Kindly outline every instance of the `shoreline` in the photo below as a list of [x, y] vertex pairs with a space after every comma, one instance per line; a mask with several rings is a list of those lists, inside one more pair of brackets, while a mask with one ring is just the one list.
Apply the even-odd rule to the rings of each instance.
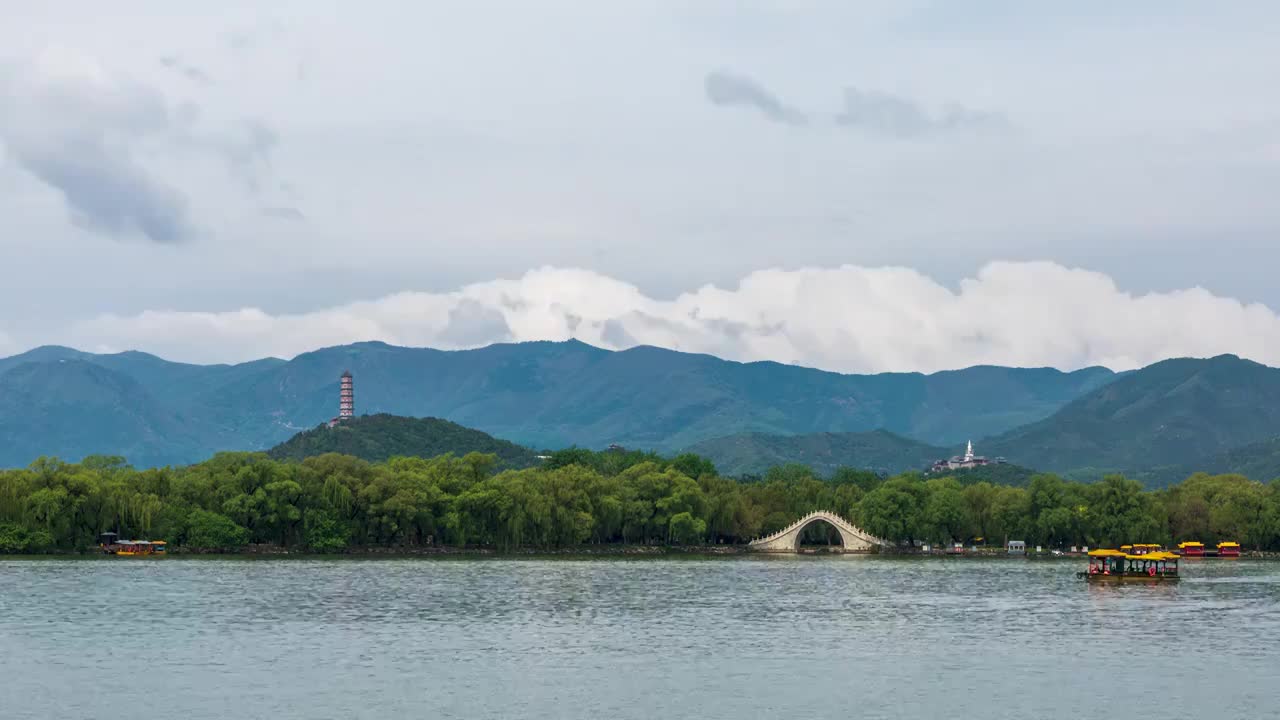
[[[119, 558], [123, 559], [154, 560], [166, 557], [187, 558], [316, 558], [339, 559], [466, 558], [564, 558], [721, 557], [836, 557], [845, 556], [899, 558], [1046, 560], [1081, 560], [1087, 556], [1082, 553], [1050, 553], [1009, 554], [1002, 548], [969, 550], [959, 553], [935, 550], [930, 552], [895, 550], [850, 551], [808, 548], [795, 553], [753, 551], [742, 545], [685, 546], [615, 545], [589, 545], [553, 549], [528, 547], [512, 548], [431, 546], [383, 548], [375, 547], [357, 547], [338, 552], [321, 552], [267, 545], [251, 545], [235, 550], [199, 549], [175, 549], [160, 557]], [[43, 553], [0, 554], [0, 558], [47, 559], [112, 559], [94, 548], [78, 552], [67, 551]], [[1237, 559], [1260, 560], [1280, 560], [1280, 552], [1246, 551]], [[1184, 558], [1188, 561], [1230, 561], [1236, 558]]]

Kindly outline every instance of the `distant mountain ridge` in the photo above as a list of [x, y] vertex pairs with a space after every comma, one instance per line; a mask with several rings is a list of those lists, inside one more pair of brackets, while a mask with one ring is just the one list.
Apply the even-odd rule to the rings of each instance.
[[[870, 470], [887, 476], [907, 472], [927, 472], [935, 461], [954, 456], [959, 448], [946, 449], [905, 438], [883, 430], [862, 433], [818, 433], [790, 436], [761, 433], [744, 433], [700, 442], [686, 449], [712, 461], [722, 473], [730, 476], [763, 475], [772, 467], [793, 463], [807, 466], [821, 476], [830, 476], [841, 468]], [[955, 477], [965, 484], [982, 481], [1008, 485], [1025, 485], [1035, 470], [1005, 462], [993, 462], [976, 468], [945, 471], [946, 476]]]
[[124, 455], [140, 465], [162, 465], [202, 454], [210, 439], [202, 431], [198, 422], [190, 422], [180, 410], [168, 405], [128, 375], [88, 361], [71, 359], [48, 362], [17, 363], [0, 374], [0, 466], [27, 464], [37, 456], [46, 455], [78, 460], [88, 454]]
[[[1069, 402], [1112, 381], [1117, 375], [1102, 367], [1071, 372], [986, 366], [932, 374], [902, 373], [847, 375], [769, 362], [742, 363], [651, 347], [614, 352], [571, 341], [503, 344], [462, 351], [406, 348], [370, 342], [320, 349], [288, 360], [268, 359], [233, 365], [190, 365], [136, 352], [100, 355], [52, 346], [0, 360], [0, 386], [22, 390], [0, 398], [0, 411], [10, 419], [0, 435], [0, 466], [25, 465], [39, 455], [57, 454], [71, 461], [90, 453], [124, 454], [138, 465], [193, 462], [220, 450], [264, 450], [336, 414], [338, 377], [345, 368], [354, 372], [357, 413], [440, 417], [532, 448], [603, 447], [611, 443], [670, 452], [709, 439], [744, 432], [784, 434], [886, 430], [924, 443], [947, 444], [998, 433], [1048, 417]], [[108, 426], [118, 419], [105, 411], [78, 415], [52, 399], [74, 384], [87, 396], [111, 395], [110, 403], [134, 428], [124, 437]], [[99, 389], [69, 378], [66, 363], [95, 366], [114, 374], [98, 376]], [[25, 365], [44, 366], [43, 372], [8, 377]], [[43, 427], [39, 435], [23, 431], [14, 422]]]
[[686, 450], [712, 460], [721, 473], [732, 476], [761, 475], [772, 467], [792, 463], [807, 465], [820, 475], [827, 476], [842, 467], [871, 470], [887, 474], [924, 470], [933, 462], [951, 454], [945, 449], [900, 436], [883, 430], [860, 433], [817, 433], [791, 436], [762, 433], [742, 433], [695, 443]]
[[[1245, 458], [1234, 459], [1230, 451], [1280, 436], [1280, 370], [1228, 354], [1204, 360], [1178, 359], [1164, 361], [1119, 378], [1068, 403], [1054, 415], [984, 441], [986, 454], [1006, 456], [1010, 461], [1038, 469], [1061, 472], [1092, 470], [1095, 475], [1110, 471], [1140, 474], [1154, 468], [1165, 468], [1164, 472], [1213, 468], [1225, 472], [1244, 466]], [[1266, 457], [1266, 447], [1258, 447], [1259, 457]]]

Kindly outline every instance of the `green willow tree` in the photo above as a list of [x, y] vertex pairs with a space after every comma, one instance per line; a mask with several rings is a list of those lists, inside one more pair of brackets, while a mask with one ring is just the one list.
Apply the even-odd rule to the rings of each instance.
[[812, 510], [832, 510], [874, 534], [897, 543], [1004, 542], [1012, 538], [1050, 547], [1151, 542], [1238, 540], [1250, 548], [1280, 550], [1280, 482], [1260, 483], [1238, 475], [1195, 475], [1172, 488], [1150, 491], [1119, 475], [1086, 484], [1038, 474], [1024, 488], [908, 474], [890, 478], [845, 468], [823, 479], [804, 466], [786, 464], [751, 482], [720, 477], [707, 459], [685, 454], [670, 459], [644, 452], [571, 449], [555, 453], [538, 468], [499, 471], [495, 455], [397, 457], [376, 464], [333, 453], [296, 461], [277, 461], [258, 453], [224, 453], [189, 467], [136, 470], [117, 457], [90, 457], [75, 465], [44, 457], [26, 468], [0, 471], [0, 553], [79, 551], [92, 547], [101, 531], [167, 540], [174, 547], [234, 550], [252, 542], [327, 553], [365, 547], [483, 546], [500, 550], [567, 548], [620, 543], [658, 545], [740, 544], [782, 528]]

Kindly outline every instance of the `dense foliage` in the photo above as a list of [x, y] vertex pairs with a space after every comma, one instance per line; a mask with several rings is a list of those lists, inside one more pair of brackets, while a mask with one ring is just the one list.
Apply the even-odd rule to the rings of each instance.
[[473, 452], [496, 455], [500, 468], [520, 468], [534, 466], [538, 461], [534, 452], [521, 446], [446, 420], [435, 418], [413, 418], [382, 414], [355, 417], [331, 428], [326, 425], [302, 432], [268, 451], [268, 456], [278, 460], [299, 460], [328, 453], [349, 455], [373, 462], [384, 461], [397, 456], [432, 457], [451, 452], [458, 454]]
[[1002, 541], [1011, 538], [1048, 546], [1235, 539], [1253, 548], [1280, 549], [1280, 482], [1263, 484], [1238, 476], [1194, 476], [1166, 490], [1146, 491], [1135, 481], [1112, 475], [1094, 484], [1071, 483], [1050, 475], [1037, 475], [1023, 488], [909, 474], [886, 479], [871, 472], [843, 469], [824, 481], [797, 464], [774, 468], [756, 483], [722, 478], [707, 460], [690, 454], [665, 459], [647, 452], [558, 451], [540, 468], [495, 472], [496, 457], [474, 453], [428, 459], [400, 457], [379, 464], [335, 454], [282, 463], [259, 453], [226, 453], [190, 467], [136, 470], [114, 457], [91, 457], [76, 465], [43, 458], [27, 468], [0, 472], [0, 553], [90, 548], [101, 531], [168, 540], [175, 547], [234, 549], [251, 542], [337, 552], [351, 546], [410, 547], [427, 545], [556, 548], [605, 543], [682, 544], [741, 543], [779, 529], [810, 510], [830, 508], [875, 534], [896, 541]]
[[[993, 463], [987, 465], [961, 469], [951, 471], [951, 476], [958, 480], [962, 485], [969, 485], [984, 481], [996, 485], [1003, 485], [1025, 487], [1037, 473], [1031, 469], [1010, 463]], [[1091, 477], [1100, 477], [1102, 474], [1096, 474]]]

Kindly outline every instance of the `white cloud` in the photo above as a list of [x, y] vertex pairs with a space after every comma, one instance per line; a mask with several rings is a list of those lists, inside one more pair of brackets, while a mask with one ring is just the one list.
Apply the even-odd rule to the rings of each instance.
[[745, 361], [772, 360], [846, 372], [929, 371], [983, 364], [1072, 368], [1098, 364], [1125, 370], [1170, 357], [1232, 353], [1280, 366], [1280, 316], [1262, 304], [1245, 304], [1198, 288], [1137, 295], [1120, 290], [1108, 275], [1045, 262], [993, 262], [952, 290], [912, 268], [851, 266], [752, 272], [731, 289], [707, 285], [665, 301], [647, 296], [634, 286], [591, 271], [547, 267], [530, 271], [518, 279], [481, 282], [447, 293], [403, 292], [378, 299], [304, 313], [272, 315], [253, 308], [227, 312], [150, 311], [130, 316], [106, 315], [72, 326], [61, 341], [96, 350], [143, 349], [176, 359], [203, 362], [247, 360], [267, 355], [287, 357], [322, 346], [374, 339], [402, 345], [456, 348], [506, 341], [578, 339], [615, 350], [643, 343]]

